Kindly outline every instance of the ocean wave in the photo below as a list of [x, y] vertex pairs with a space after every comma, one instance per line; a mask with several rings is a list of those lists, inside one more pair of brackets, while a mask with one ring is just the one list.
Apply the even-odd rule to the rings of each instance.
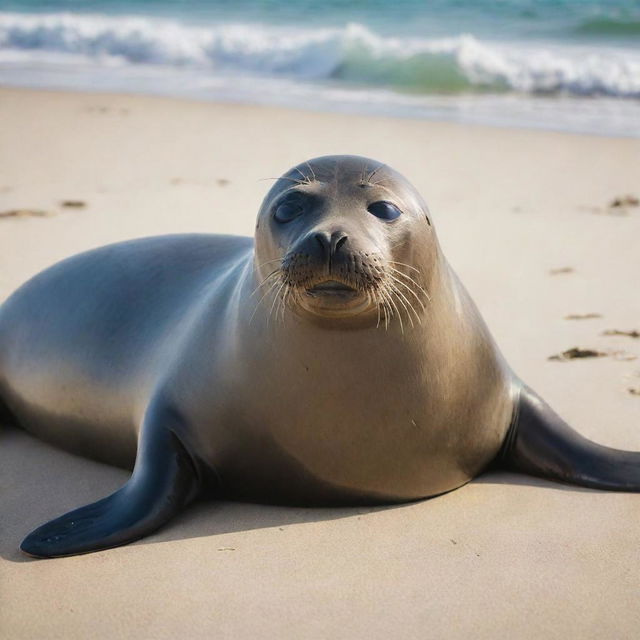
[[631, 37], [640, 35], [640, 20], [631, 18], [622, 18], [618, 19], [610, 17], [604, 17], [590, 18], [585, 20], [575, 28], [575, 32], [579, 34], [598, 36], [599, 35], [608, 36]]
[[358, 23], [341, 28], [298, 29], [242, 24], [192, 25], [156, 18], [67, 14], [32, 14], [0, 13], [0, 60], [18, 54], [46, 56], [55, 55], [58, 64], [65, 55], [71, 60], [83, 59], [102, 65], [159, 65], [203, 69], [210, 73], [227, 72], [282, 77], [299, 80], [323, 81], [392, 88], [418, 93], [507, 92], [583, 95], [601, 95], [640, 98], [640, 54], [629, 50], [600, 48], [584, 49], [555, 45], [521, 45], [481, 41], [470, 35], [433, 39], [381, 37]]

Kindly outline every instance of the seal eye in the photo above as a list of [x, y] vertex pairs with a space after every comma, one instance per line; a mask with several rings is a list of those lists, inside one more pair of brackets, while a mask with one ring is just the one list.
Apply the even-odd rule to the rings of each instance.
[[366, 209], [372, 214], [381, 219], [390, 221], [396, 219], [401, 215], [401, 211], [392, 203], [385, 201], [380, 201], [370, 204]]
[[288, 201], [280, 204], [276, 209], [274, 216], [278, 222], [285, 223], [290, 221], [302, 214], [303, 208], [300, 203]]

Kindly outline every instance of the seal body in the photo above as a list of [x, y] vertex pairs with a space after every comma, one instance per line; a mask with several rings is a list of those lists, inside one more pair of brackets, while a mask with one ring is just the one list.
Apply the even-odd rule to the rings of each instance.
[[[560, 419], [519, 382], [503, 360], [473, 302], [442, 255], [425, 203], [403, 178], [382, 164], [356, 156], [315, 159], [289, 171], [272, 187], [259, 213], [255, 239], [212, 235], [173, 235], [114, 244], [69, 258], [31, 279], [0, 307], [0, 398], [20, 425], [32, 433], [71, 451], [134, 470], [130, 481], [114, 495], [43, 525], [24, 540], [22, 550], [36, 556], [70, 555], [123, 544], [152, 532], [199, 495], [306, 505], [399, 502], [438, 495], [463, 485], [497, 459], [516, 468], [593, 485], [603, 480], [591, 468], [577, 473], [573, 459], [553, 449]], [[610, 480], [608, 488], [635, 488], [637, 458], [627, 458], [627, 477]]]
[[[38, 275], [4, 305], [1, 316], [3, 397], [23, 427], [47, 441], [108, 463], [133, 467], [140, 428], [151, 404], [163, 404], [181, 413], [180, 438], [203, 470], [215, 470], [223, 482], [214, 491], [245, 498], [304, 504], [409, 500], [442, 493], [462, 485], [483, 469], [495, 457], [509, 425], [511, 412], [510, 379], [487, 333], [476, 331], [479, 319], [471, 302], [464, 297], [465, 313], [455, 311], [456, 299], [433, 292], [438, 307], [429, 309], [418, 347], [413, 336], [374, 327], [348, 331], [325, 330], [295, 316], [267, 320], [272, 300], [256, 315], [253, 243], [245, 238], [187, 235], [138, 240], [110, 246], [74, 257]], [[472, 377], [464, 362], [473, 362], [478, 374]], [[445, 321], [445, 304], [455, 322]]]

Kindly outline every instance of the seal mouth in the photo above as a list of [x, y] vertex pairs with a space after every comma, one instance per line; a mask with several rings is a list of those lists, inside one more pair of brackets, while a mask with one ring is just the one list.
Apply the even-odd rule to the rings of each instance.
[[[395, 319], [403, 332], [405, 324], [412, 326], [414, 322], [421, 323], [420, 315], [425, 308], [423, 298], [430, 297], [417, 279], [419, 272], [414, 266], [385, 259], [381, 253], [354, 252], [328, 264], [320, 263], [305, 253], [293, 251], [280, 258], [270, 262], [281, 262], [257, 287], [267, 286], [263, 299], [274, 291], [272, 305], [276, 313], [288, 309], [307, 318], [323, 317], [329, 320], [361, 317], [377, 327], [382, 325], [386, 328]], [[415, 277], [404, 272], [400, 267], [406, 267]]]
[[315, 297], [320, 296], [352, 297], [359, 294], [357, 289], [343, 282], [335, 280], [329, 279], [316, 284], [312, 287], [306, 289], [307, 294]]

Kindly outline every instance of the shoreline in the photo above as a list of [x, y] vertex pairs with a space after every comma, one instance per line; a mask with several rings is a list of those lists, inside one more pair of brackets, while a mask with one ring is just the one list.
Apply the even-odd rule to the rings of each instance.
[[30, 86], [3, 84], [0, 80], [0, 96], [5, 95], [33, 94], [47, 96], [75, 96], [86, 99], [98, 99], [102, 97], [106, 100], [117, 99], [136, 101], [151, 101], [198, 106], [209, 106], [215, 109], [240, 109], [287, 113], [332, 118], [360, 119], [423, 124], [427, 127], [451, 127], [455, 129], [484, 130], [538, 135], [567, 136], [582, 138], [621, 140], [638, 142], [640, 135], [622, 135], [594, 132], [571, 131], [539, 127], [493, 124], [489, 123], [458, 121], [445, 118], [441, 119], [411, 115], [405, 115], [355, 112], [289, 105], [273, 104], [230, 99], [209, 99], [184, 95], [175, 95], [129, 91], [124, 90], [116, 91], [111, 90]]
[[[372, 116], [360, 116], [132, 95], [0, 88], [0, 300], [41, 269], [79, 251], [130, 238], [167, 233], [200, 232], [252, 235], [257, 210], [274, 177], [304, 159], [330, 153], [351, 153], [381, 159], [402, 172], [426, 198], [444, 253], [470, 293], [511, 367], [579, 432], [601, 444], [640, 451], [640, 397], [628, 391], [640, 386], [640, 339], [605, 332], [639, 330], [640, 304], [637, 289], [640, 206], [612, 204], [626, 195], [639, 196], [640, 140]], [[412, 504], [370, 509], [297, 509], [237, 503], [201, 503], [141, 542], [104, 552], [49, 561], [28, 560], [17, 551], [22, 537], [41, 522], [114, 491], [128, 478], [126, 472], [65, 453], [3, 424], [0, 430], [0, 598], [0, 626], [9, 637], [219, 637], [390, 638], [423, 638], [425, 631], [447, 638], [634, 637], [640, 622], [636, 595], [640, 587], [640, 513], [637, 495], [594, 491], [502, 472], [491, 472], [444, 496]], [[606, 352], [607, 356], [560, 361], [548, 359], [574, 347]]]
[[[335, 102], [320, 95], [294, 98], [290, 96], [283, 99], [260, 99], [241, 90], [236, 95], [217, 92], [210, 95], [194, 90], [171, 90], [153, 85], [139, 91], [124, 89], [119, 82], [102, 88], [75, 86], [63, 83], [59, 86], [41, 86], [32, 82], [7, 82], [6, 78], [0, 82], [0, 90], [107, 95], [163, 99], [212, 104], [278, 109], [332, 115], [342, 115], [367, 118], [372, 117], [503, 129], [631, 139], [640, 139], [640, 128], [636, 114], [640, 119], [640, 100], [623, 99], [602, 96], [594, 97], [527, 95], [514, 93], [500, 94], [435, 94], [418, 96], [407, 93], [397, 93], [398, 98], [411, 100], [417, 97], [426, 103], [421, 105], [382, 103], [374, 107], [367, 102], [365, 90], [359, 88], [343, 89], [361, 97], [351, 102]], [[615, 120], [609, 121], [604, 113], [614, 107], [631, 110], [623, 116], [620, 112], [617, 117], [625, 117], [624, 124], [614, 124]], [[590, 113], [580, 113], [582, 120], [576, 120], [571, 117], [577, 106], [587, 107]], [[549, 111], [536, 120], [531, 114], [533, 106]], [[506, 106], [507, 110], [499, 113]]]

